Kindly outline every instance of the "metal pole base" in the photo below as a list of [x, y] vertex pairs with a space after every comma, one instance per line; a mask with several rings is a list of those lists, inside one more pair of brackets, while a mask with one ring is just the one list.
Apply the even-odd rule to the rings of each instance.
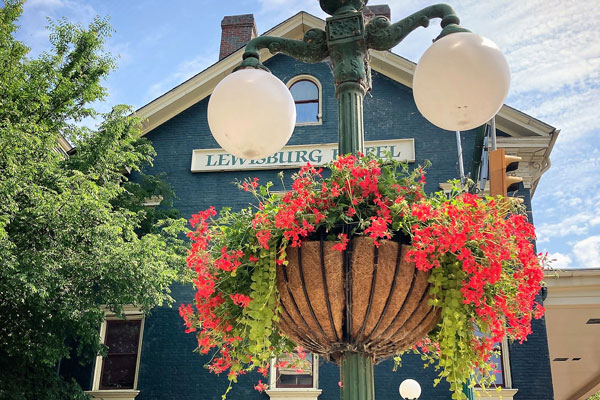
[[374, 400], [374, 383], [373, 360], [361, 353], [346, 352], [341, 360], [340, 371], [341, 381], [342, 383], [340, 400]]

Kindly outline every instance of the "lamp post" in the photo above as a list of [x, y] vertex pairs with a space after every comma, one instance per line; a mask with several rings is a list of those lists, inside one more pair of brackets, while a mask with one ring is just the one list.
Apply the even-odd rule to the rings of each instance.
[[[325, 30], [311, 29], [305, 33], [303, 40], [294, 40], [278, 37], [261, 36], [250, 41], [246, 47], [241, 65], [215, 87], [208, 104], [208, 122], [214, 137], [225, 150], [241, 158], [258, 159], [271, 155], [285, 145], [292, 133], [295, 123], [295, 107], [293, 99], [284, 84], [272, 75], [259, 59], [259, 50], [268, 49], [272, 54], [283, 53], [305, 62], [314, 63], [330, 58], [339, 112], [339, 154], [364, 152], [363, 97], [371, 88], [370, 50], [390, 50], [416, 28], [428, 26], [430, 19], [440, 18], [442, 31], [422, 57], [415, 70], [413, 88], [416, 105], [423, 116], [436, 125], [446, 130], [457, 131], [472, 129], [489, 121], [500, 109], [508, 92], [510, 77], [507, 62], [498, 48], [490, 41], [472, 33], [459, 25], [459, 18], [450, 6], [443, 4], [430, 6], [393, 24], [385, 17], [377, 16], [365, 24], [361, 10], [369, 0], [320, 0], [321, 8], [332, 17], [327, 18]], [[340, 362], [340, 374], [343, 382], [341, 400], [374, 400], [373, 369], [374, 355], [352, 350], [350, 332], [344, 332], [348, 348]]]
[[441, 18], [442, 31], [420, 60], [414, 73], [413, 90], [416, 104], [422, 115], [435, 125], [450, 131], [462, 131], [475, 128], [489, 121], [500, 109], [508, 92], [510, 75], [507, 63], [503, 55], [493, 42], [470, 32], [459, 25], [459, 19], [451, 6], [439, 4], [428, 7], [393, 24], [385, 17], [377, 16], [366, 24], [360, 11], [369, 0], [320, 0], [321, 8], [332, 16], [326, 20], [326, 30], [316, 29], [308, 30], [301, 41], [277, 37], [261, 36], [250, 41], [246, 47], [241, 65], [215, 88], [209, 102], [208, 117], [210, 128], [216, 140], [224, 149], [237, 156], [250, 159], [259, 159], [273, 154], [287, 142], [295, 126], [295, 113], [293, 99], [285, 87], [259, 60], [259, 51], [266, 48], [272, 53], [283, 53], [305, 62], [314, 63], [329, 58], [332, 64], [339, 114], [339, 154], [364, 152], [363, 117], [363, 97], [371, 87], [371, 74], [369, 62], [369, 50], [390, 50], [419, 26], [427, 27], [431, 18]]

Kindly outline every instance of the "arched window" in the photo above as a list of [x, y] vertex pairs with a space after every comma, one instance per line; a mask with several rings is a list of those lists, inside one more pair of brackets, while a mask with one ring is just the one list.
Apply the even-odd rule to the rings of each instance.
[[297, 125], [314, 124], [321, 124], [321, 86], [319, 81], [315, 78], [309, 75], [301, 75], [293, 78], [287, 84], [294, 99], [296, 106], [296, 111], [297, 115], [296, 122]]

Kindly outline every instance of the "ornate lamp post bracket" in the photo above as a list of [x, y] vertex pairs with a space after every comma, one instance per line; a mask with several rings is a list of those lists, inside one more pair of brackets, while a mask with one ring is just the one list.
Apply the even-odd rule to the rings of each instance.
[[246, 68], [251, 68], [262, 69], [270, 72], [260, 61], [258, 52], [262, 49], [268, 49], [271, 54], [283, 53], [293, 57], [303, 62], [314, 63], [323, 61], [329, 54], [324, 30], [314, 28], [306, 32], [302, 40], [296, 40], [278, 37], [266, 36], [261, 36], [254, 39], [249, 42], [246, 47], [243, 56], [243, 62], [234, 71]]
[[428, 27], [429, 23], [432, 18], [438, 18], [442, 19], [441, 23], [442, 31], [434, 41], [452, 33], [463, 32], [471, 32], [459, 25], [460, 21], [453, 9], [449, 5], [443, 4], [437, 4], [425, 8], [393, 24], [385, 17], [379, 16], [372, 19], [366, 26], [367, 37], [366, 38], [367, 44], [370, 49], [381, 50], [389, 50], [398, 44], [410, 33], [418, 27]]
[[325, 31], [318, 29], [308, 30], [301, 41], [277, 37], [264, 36], [258, 37], [249, 42], [244, 53], [242, 64], [235, 69], [254, 68], [269, 71], [259, 60], [259, 50], [267, 48], [272, 54], [283, 53], [305, 62], [312, 63], [320, 62], [329, 57], [332, 65], [336, 95], [338, 99], [339, 147], [340, 154], [364, 152], [363, 96], [371, 89], [371, 72], [369, 62], [369, 49], [380, 50], [389, 50], [398, 44], [411, 32], [419, 26], [427, 27], [431, 18], [440, 18], [443, 30], [436, 40], [451, 33], [469, 31], [459, 26], [459, 18], [450, 6], [443, 4], [433, 5], [411, 15], [392, 25], [386, 17], [376, 17], [365, 25], [362, 9], [368, 0], [319, 0], [323, 10], [332, 16], [327, 18]]

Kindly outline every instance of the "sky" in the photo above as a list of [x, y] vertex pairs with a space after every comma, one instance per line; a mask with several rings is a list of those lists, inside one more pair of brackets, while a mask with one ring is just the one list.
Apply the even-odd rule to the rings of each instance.
[[[600, 39], [600, 0], [585, 2], [573, 0], [449, 0], [465, 27], [494, 41], [506, 55], [511, 71], [512, 80], [509, 95], [505, 103], [562, 130], [551, 155], [552, 167], [542, 177], [533, 199], [533, 215], [538, 237], [538, 250], [550, 252], [554, 268], [600, 268]], [[305, 11], [323, 19], [327, 16], [320, 8], [317, 0], [170, 0], [26, 0], [17, 38], [30, 46], [32, 58], [49, 49], [47, 18], [55, 20], [63, 17], [86, 26], [96, 15], [109, 17], [115, 30], [105, 48], [117, 57], [118, 67], [105, 82], [110, 96], [96, 108], [100, 111], [107, 111], [116, 104], [128, 104], [137, 109], [209, 66], [218, 60], [222, 18], [227, 15], [253, 13], [260, 34], [300, 11]], [[416, 30], [392, 51], [416, 63], [440, 31], [439, 22], [433, 20], [429, 28]], [[433, 3], [420, 0], [371, 0], [370, 5], [389, 4], [393, 23]]]

